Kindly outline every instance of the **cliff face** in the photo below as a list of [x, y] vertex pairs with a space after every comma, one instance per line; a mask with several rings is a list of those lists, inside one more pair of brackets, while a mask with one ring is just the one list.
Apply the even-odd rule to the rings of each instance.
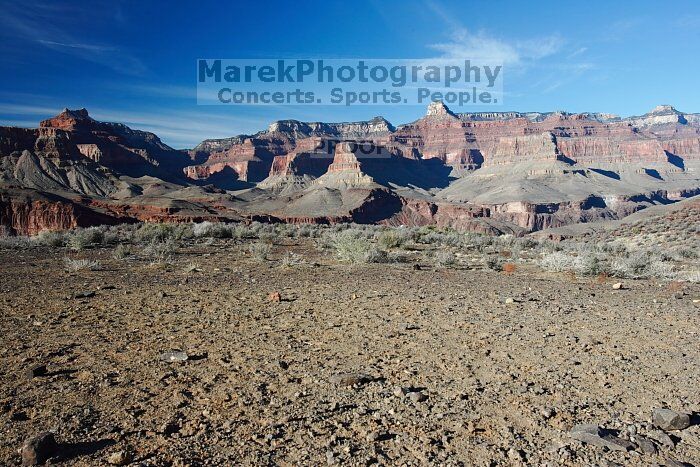
[[[434, 159], [458, 173], [475, 170], [481, 167], [515, 164], [522, 162], [561, 160], [584, 165], [628, 163], [635, 164], [678, 163], [676, 158], [700, 160], [700, 117], [692, 114], [683, 114], [668, 106], [660, 106], [644, 116], [623, 119], [613, 115], [595, 113], [569, 114], [562, 112], [547, 113], [487, 112], [471, 114], [454, 114], [443, 103], [431, 103], [424, 118], [396, 128], [380, 117], [366, 122], [333, 124], [290, 121], [274, 122], [268, 129], [253, 136], [203, 142], [197, 149], [199, 156], [207, 158], [203, 163], [187, 167], [184, 172], [191, 178], [202, 180], [228, 168], [241, 180], [257, 182], [262, 173], [271, 176], [286, 175], [292, 161], [301, 155], [307, 155], [317, 151], [309, 148], [325, 141], [370, 141], [396, 156], [413, 160]], [[300, 167], [293, 171], [295, 176], [319, 177], [319, 166], [308, 168]], [[326, 147], [325, 154], [333, 154]], [[204, 156], [208, 148], [214, 148]]]
[[39, 195], [34, 192], [20, 190], [0, 191], [0, 226], [11, 233], [21, 235], [33, 235], [45, 230], [63, 230], [78, 227], [83, 227], [102, 224], [106, 225], [118, 223], [120, 221], [114, 217], [98, 213], [64, 198], [48, 195]]
[[72, 150], [79, 152], [103, 166], [117, 170], [125, 174], [136, 177], [147, 175], [172, 180], [184, 180], [182, 169], [192, 162], [187, 153], [175, 150], [161, 142], [155, 134], [138, 130], [133, 130], [123, 124], [99, 122], [90, 117], [86, 109], [74, 110], [66, 109], [58, 115], [40, 122], [39, 134], [60, 135], [69, 135]]
[[3, 200], [0, 223], [19, 233], [87, 224], [142, 220], [165, 221], [207, 219], [272, 218], [290, 222], [378, 222], [415, 225], [431, 224], [487, 232], [520, 232], [624, 216], [652, 204], [670, 202], [700, 193], [700, 115], [682, 113], [669, 106], [659, 106], [646, 115], [624, 118], [602, 113], [529, 112], [454, 113], [442, 103], [431, 103], [424, 117], [396, 128], [380, 116], [364, 122], [337, 123], [278, 121], [259, 133], [204, 141], [188, 152], [170, 149], [155, 135], [118, 124], [95, 121], [86, 110], [67, 110], [41, 123], [39, 129], [0, 128], [0, 190], [28, 189], [37, 196]]

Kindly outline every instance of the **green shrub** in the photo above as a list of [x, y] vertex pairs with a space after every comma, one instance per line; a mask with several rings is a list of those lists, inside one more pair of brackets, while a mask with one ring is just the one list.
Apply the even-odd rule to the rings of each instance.
[[410, 235], [409, 232], [404, 229], [392, 229], [380, 233], [377, 240], [378, 244], [381, 248], [386, 250], [391, 249], [398, 248], [405, 244], [408, 239]]
[[348, 229], [344, 231], [329, 235], [330, 244], [335, 251], [337, 257], [341, 262], [358, 263], [372, 263], [385, 261], [387, 256], [385, 252], [378, 249], [369, 242], [364, 236], [353, 229]]
[[97, 270], [101, 267], [99, 261], [86, 259], [74, 259], [66, 257], [64, 259], [64, 263], [65, 267], [68, 271], [75, 272], [82, 270], [90, 270], [92, 271]]
[[39, 245], [50, 247], [61, 247], [65, 246], [66, 242], [66, 235], [62, 232], [44, 230], [32, 238], [33, 242]]
[[101, 244], [104, 239], [104, 229], [100, 227], [90, 227], [88, 228], [82, 228], [76, 229], [68, 233], [68, 237], [66, 243], [69, 248], [76, 251], [95, 246]]
[[269, 243], [259, 242], [254, 242], [249, 245], [249, 252], [254, 260], [261, 262], [267, 261], [271, 252], [271, 246]]

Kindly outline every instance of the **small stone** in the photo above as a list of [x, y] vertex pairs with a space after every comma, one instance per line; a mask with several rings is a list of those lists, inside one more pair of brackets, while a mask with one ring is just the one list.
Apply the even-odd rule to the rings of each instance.
[[407, 394], [407, 396], [411, 401], [415, 403], [419, 403], [425, 401], [429, 397], [423, 393], [419, 391], [412, 391]]
[[367, 434], [366, 439], [369, 442], [375, 442], [379, 440], [380, 436], [380, 435], [378, 432], [374, 431]]
[[107, 457], [107, 462], [112, 465], [122, 466], [127, 464], [131, 462], [131, 455], [126, 451], [118, 451], [113, 453]]
[[88, 298], [94, 297], [95, 296], [95, 292], [93, 291], [86, 291], [75, 294], [74, 297], [75, 299]]
[[653, 410], [652, 417], [652, 423], [658, 427], [666, 431], [678, 430], [682, 430], [686, 428], [690, 425], [690, 418], [688, 414], [676, 412], [672, 410], [658, 408]]
[[630, 442], [607, 433], [603, 433], [600, 429], [598, 425], [590, 424], [580, 424], [573, 427], [570, 432], [571, 437], [579, 441], [599, 447], [604, 447], [612, 450], [623, 451], [627, 451], [634, 448], [634, 444]]
[[174, 420], [163, 423], [159, 428], [159, 432], [165, 436], [169, 436], [180, 431], [180, 425]]
[[623, 289], [623, 284], [621, 283], [616, 283], [612, 285], [612, 288], [615, 290], [619, 290]]
[[336, 385], [341, 386], [349, 386], [360, 385], [368, 382], [372, 380], [370, 376], [360, 373], [344, 373], [340, 374], [334, 375], [329, 378], [329, 382]]
[[49, 432], [44, 432], [26, 440], [21, 449], [22, 465], [27, 466], [31, 466], [43, 464], [50, 458], [56, 455], [58, 450], [58, 446], [55, 440], [53, 433]]
[[36, 377], [43, 376], [47, 374], [47, 369], [46, 365], [42, 364], [38, 364], [40, 365], [35, 365], [30, 367], [25, 370], [25, 373], [26, 377], [30, 379]]
[[648, 433], [653, 439], [657, 441], [661, 444], [665, 446], [670, 448], [674, 448], [675, 444], [672, 438], [662, 431], [656, 430]]
[[649, 454], [656, 454], [657, 450], [656, 445], [649, 439], [643, 436], [634, 436], [634, 440], [639, 447], [641, 448], [642, 452]]
[[169, 351], [164, 353], [160, 355], [160, 360], [166, 362], [170, 363], [175, 362], [182, 362], [187, 361], [189, 357], [187, 353], [180, 351], [174, 350], [176, 351]]
[[395, 386], [392, 392], [394, 396], [401, 398], [405, 396], [409, 391], [408, 388], [403, 387], [399, 386]]
[[510, 298], [506, 298], [504, 302], [506, 304], [512, 304], [516, 303], [515, 299], [508, 297]]
[[520, 450], [514, 448], [510, 448], [507, 454], [509, 459], [514, 462], [519, 462], [524, 460], [525, 458], [524, 452]]
[[274, 291], [269, 294], [267, 298], [269, 302], [280, 303], [282, 300], [281, 294], [277, 291]]

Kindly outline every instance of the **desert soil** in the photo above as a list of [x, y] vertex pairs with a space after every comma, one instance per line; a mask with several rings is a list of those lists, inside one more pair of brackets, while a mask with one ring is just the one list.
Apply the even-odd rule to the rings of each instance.
[[[653, 408], [662, 407], [692, 413], [700, 411], [699, 371], [700, 285], [671, 285], [648, 281], [624, 281], [622, 290], [613, 290], [613, 280], [582, 279], [521, 268], [510, 274], [478, 269], [438, 269], [429, 265], [398, 264], [344, 265], [306, 243], [274, 247], [271, 261], [259, 263], [245, 254], [245, 245], [219, 241], [180, 250], [175, 264], [165, 266], [111, 259], [111, 249], [93, 249], [74, 256], [100, 259], [102, 270], [70, 273], [63, 269], [64, 252], [45, 248], [0, 253], [0, 464], [18, 465], [23, 440], [42, 431], [53, 431], [60, 445], [51, 463], [65, 465], [99, 465], [132, 461], [137, 465], [370, 465], [671, 465], [674, 460], [700, 465], [700, 425], [665, 434], [649, 423]], [[612, 451], [572, 439], [569, 432], [578, 423], [593, 423], [627, 439], [642, 435], [656, 443], [658, 454], [646, 453], [638, 446], [629, 451]], [[289, 249], [304, 256], [306, 264], [285, 268], [278, 260]], [[188, 353], [186, 362], [162, 362], [160, 355], [176, 349]], [[31, 377], [27, 370], [46, 364], [46, 373]]]

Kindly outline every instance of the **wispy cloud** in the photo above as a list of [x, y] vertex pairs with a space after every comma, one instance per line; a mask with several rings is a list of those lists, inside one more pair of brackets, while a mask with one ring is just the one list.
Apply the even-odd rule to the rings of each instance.
[[572, 58], [576, 57], [585, 53], [588, 49], [587, 47], [581, 47], [569, 53], [568, 58]]
[[[63, 5], [59, 7], [50, 3], [40, 3], [8, 2], [2, 1], [0, 5], [2, 12], [0, 16], [0, 35], [11, 35], [13, 39], [22, 41], [27, 45], [35, 44], [62, 53], [69, 54], [84, 60], [99, 64], [122, 74], [131, 75], [142, 75], [148, 69], [139, 59], [128, 51], [112, 45], [80, 37], [75, 33], [76, 29], [67, 22], [66, 18], [85, 16], [87, 14], [104, 15], [109, 8], [102, 5], [81, 8], [76, 5], [72, 7]], [[121, 10], [117, 8], [112, 16], [121, 15]], [[62, 8], [67, 8], [72, 11], [65, 12]]]
[[504, 63], [510, 66], [525, 66], [529, 63], [555, 54], [561, 50], [566, 40], [557, 34], [518, 40], [510, 40], [496, 36], [484, 30], [472, 31], [465, 27], [437, 1], [428, 1], [427, 6], [434, 14], [446, 24], [450, 33], [450, 39], [445, 42], [430, 44], [431, 48], [440, 52], [446, 58], [472, 58]]
[[446, 58], [459, 58], [472, 57], [478, 59], [491, 60], [514, 66], [525, 66], [529, 63], [552, 55], [561, 50], [564, 40], [558, 35], [547, 36], [536, 39], [509, 41], [493, 36], [484, 31], [473, 33], [464, 28], [453, 31], [451, 40], [441, 43], [432, 44], [431, 48], [440, 51]]
[[54, 47], [74, 49], [84, 50], [94, 52], [105, 52], [118, 50], [115, 47], [90, 44], [83, 44], [77, 43], [69, 44], [53, 41], [40, 39], [36, 41], [48, 47]]
[[506, 66], [509, 76], [516, 76], [516, 81], [510, 81], [523, 90], [528, 88], [532, 93], [547, 94], [564, 87], [582, 76], [585, 72], [595, 68], [595, 64], [585, 58], [588, 48], [581, 44], [572, 44], [564, 37], [557, 33], [521, 38], [505, 37], [486, 30], [472, 30], [467, 28], [437, 0], [430, 0], [426, 5], [446, 26], [449, 36], [447, 41], [429, 44], [430, 48], [439, 52], [443, 58], [472, 58], [486, 62], [501, 63]]

